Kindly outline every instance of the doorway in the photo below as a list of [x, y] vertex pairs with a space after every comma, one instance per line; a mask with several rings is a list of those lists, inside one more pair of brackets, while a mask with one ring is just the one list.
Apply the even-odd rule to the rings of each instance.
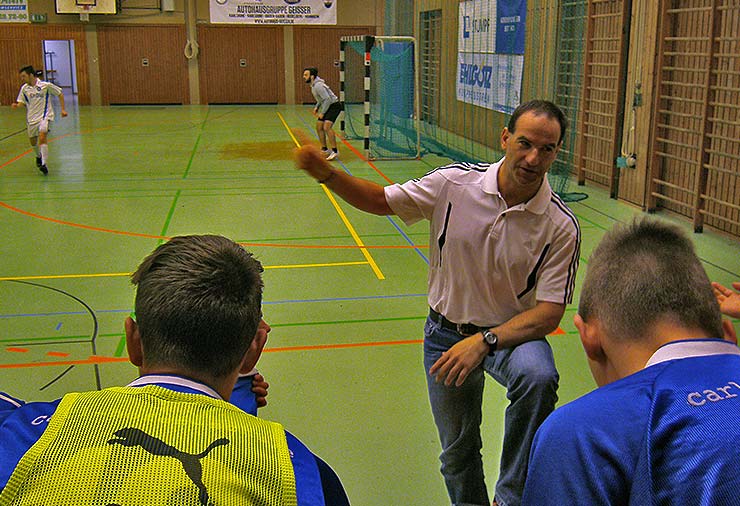
[[74, 40], [43, 40], [44, 64], [44, 80], [55, 84], [63, 89], [65, 96], [71, 96], [75, 101], [78, 91], [76, 73]]

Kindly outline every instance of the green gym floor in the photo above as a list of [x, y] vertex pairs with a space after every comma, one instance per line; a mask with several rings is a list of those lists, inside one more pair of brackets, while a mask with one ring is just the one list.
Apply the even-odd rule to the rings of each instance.
[[[50, 136], [49, 176], [39, 174], [26, 136], [24, 110], [1, 109], [0, 119], [0, 390], [27, 400], [51, 400], [69, 392], [125, 384], [138, 374], [125, 358], [123, 319], [131, 312], [134, 292], [127, 276], [150, 251], [169, 236], [210, 233], [227, 235], [255, 253], [265, 266], [264, 316], [273, 329], [259, 367], [270, 383], [269, 404], [259, 416], [280, 422], [332, 465], [342, 479], [354, 506], [449, 505], [438, 467], [438, 440], [427, 400], [421, 348], [422, 326], [426, 315], [427, 223], [407, 227], [398, 219], [368, 215], [351, 208], [293, 167], [292, 151], [297, 143], [316, 142], [309, 106], [70, 107], [67, 119], [58, 116]], [[559, 333], [550, 337], [561, 376], [560, 403], [568, 402], [594, 387], [572, 320], [576, 304], [568, 307]], [[586, 185], [587, 200], [570, 204], [580, 221], [582, 232], [581, 268], [604, 232], [617, 222], [627, 221], [641, 211], [610, 199], [604, 191]], [[340, 168], [385, 184], [415, 177], [449, 161], [430, 154], [421, 160], [367, 163], [358, 155], [359, 142], [340, 144]], [[740, 278], [740, 242], [707, 231], [691, 235], [711, 279], [727, 284]], [[484, 457], [490, 492], [496, 480], [505, 405], [504, 390], [489, 378], [484, 403]], [[660, 214], [664, 217], [690, 231], [689, 221]]]

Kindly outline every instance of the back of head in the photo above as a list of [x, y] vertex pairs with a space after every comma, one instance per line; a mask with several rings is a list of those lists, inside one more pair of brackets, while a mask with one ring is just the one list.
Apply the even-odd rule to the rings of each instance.
[[233, 372], [239, 365], [255, 334], [261, 317], [262, 279], [262, 266], [253, 256], [231, 240], [220, 236], [204, 235], [176, 237], [161, 245], [143, 261], [132, 277], [132, 283], [137, 285], [135, 309], [145, 360], [148, 366], [162, 366], [221, 378]]
[[520, 116], [527, 112], [531, 112], [538, 116], [543, 115], [549, 118], [557, 120], [560, 126], [560, 134], [559, 143], [562, 143], [565, 136], [568, 124], [567, 118], [561, 109], [556, 105], [549, 101], [536, 99], [521, 104], [515, 109], [510, 118], [507, 127], [510, 133], [514, 133], [516, 128], [516, 123]]
[[578, 312], [585, 322], [592, 317], [598, 318], [609, 337], [618, 340], [633, 340], [646, 339], [654, 322], [666, 319], [687, 329], [702, 329], [708, 336], [721, 338], [723, 334], [720, 312], [708, 278], [695, 252], [691, 241], [675, 226], [651, 219], [635, 219], [631, 224], [616, 226], [606, 234], [589, 259], [586, 276], [581, 292]]

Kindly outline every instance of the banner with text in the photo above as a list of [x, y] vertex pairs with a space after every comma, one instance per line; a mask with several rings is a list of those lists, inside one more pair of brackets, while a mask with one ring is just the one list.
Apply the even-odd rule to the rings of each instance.
[[27, 0], [0, 0], [0, 23], [30, 23]]
[[336, 0], [210, 0], [210, 23], [272, 24], [311, 24], [336, 25]]
[[460, 2], [459, 7], [457, 94], [458, 100], [501, 112], [510, 113], [519, 105], [521, 88], [525, 38], [526, 0], [469, 0]]

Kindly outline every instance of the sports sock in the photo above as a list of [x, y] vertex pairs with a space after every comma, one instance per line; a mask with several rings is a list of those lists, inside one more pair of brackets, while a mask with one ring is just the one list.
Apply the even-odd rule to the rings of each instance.
[[326, 146], [322, 146], [321, 150], [324, 151], [328, 151], [327, 147]]
[[40, 147], [41, 156], [42, 160], [42, 165], [46, 165], [48, 156], [48, 144], [41, 144]]
[[332, 150], [334, 153], [338, 153], [338, 149], [336, 148], [332, 148]]

